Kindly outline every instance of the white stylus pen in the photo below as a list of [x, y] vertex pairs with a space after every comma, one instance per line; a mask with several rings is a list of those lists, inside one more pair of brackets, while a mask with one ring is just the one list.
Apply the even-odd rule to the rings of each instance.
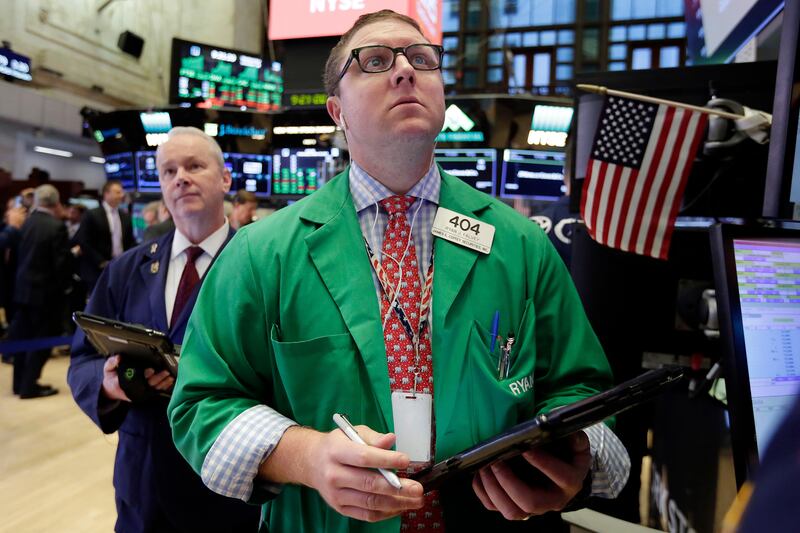
[[[335, 423], [351, 441], [364, 445], [366, 445], [366, 443], [359, 435], [356, 430], [345, 416], [341, 414], [336, 413], [332, 416]], [[379, 472], [387, 481], [390, 485], [397, 489], [403, 488], [398, 477], [394, 472], [381, 468], [376, 468]]]

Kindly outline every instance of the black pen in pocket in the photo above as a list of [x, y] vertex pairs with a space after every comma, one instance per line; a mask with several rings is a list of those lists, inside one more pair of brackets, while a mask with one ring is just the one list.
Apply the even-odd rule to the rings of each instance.
[[513, 332], [509, 333], [505, 343], [501, 347], [501, 352], [498, 373], [498, 378], [500, 381], [507, 379], [511, 363], [511, 357], [510, 352], [515, 340]]

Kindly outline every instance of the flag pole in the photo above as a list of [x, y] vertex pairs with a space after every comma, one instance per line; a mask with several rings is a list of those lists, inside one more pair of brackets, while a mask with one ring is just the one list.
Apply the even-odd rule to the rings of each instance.
[[606, 95], [618, 96], [660, 105], [662, 104], [691, 110], [721, 117], [733, 120], [737, 120], [745, 118], [744, 116], [715, 109], [692, 105], [634, 93], [610, 89], [604, 86], [593, 85], [589, 84], [577, 84], [576, 88], [583, 91], [599, 94]]

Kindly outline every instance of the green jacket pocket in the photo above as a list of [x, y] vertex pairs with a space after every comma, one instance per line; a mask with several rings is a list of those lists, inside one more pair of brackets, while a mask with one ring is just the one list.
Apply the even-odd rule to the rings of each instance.
[[334, 425], [332, 421], [333, 412], [344, 412], [360, 421], [362, 413], [363, 386], [369, 384], [365, 382], [363, 367], [356, 345], [349, 333], [345, 333], [297, 341], [284, 341], [280, 339], [280, 330], [273, 325], [270, 338], [278, 371], [277, 380], [284, 388], [291, 413], [285, 413], [301, 424], [321, 430], [331, 429]]

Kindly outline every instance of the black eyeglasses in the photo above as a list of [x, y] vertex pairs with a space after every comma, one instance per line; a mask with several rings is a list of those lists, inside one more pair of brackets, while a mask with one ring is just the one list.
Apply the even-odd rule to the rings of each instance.
[[424, 43], [426, 44], [414, 44], [403, 47], [394, 48], [382, 45], [372, 45], [352, 49], [349, 57], [337, 79], [336, 84], [343, 78], [354, 58], [362, 71], [366, 73], [378, 73], [390, 70], [394, 66], [397, 54], [403, 54], [415, 70], [428, 71], [440, 69], [443, 52], [443, 46]]

